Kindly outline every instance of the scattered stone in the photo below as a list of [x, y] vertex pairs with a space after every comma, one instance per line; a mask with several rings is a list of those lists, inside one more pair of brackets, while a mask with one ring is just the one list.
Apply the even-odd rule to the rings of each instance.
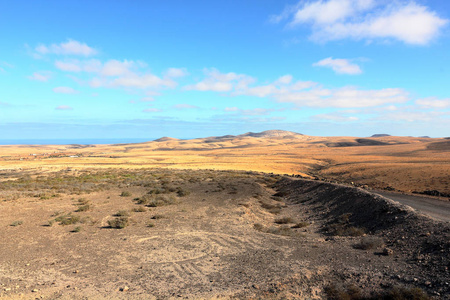
[[38, 292], [38, 289], [33, 289], [32, 292], [34, 293]]
[[129, 290], [129, 287], [127, 286], [123, 286], [125, 287], [120, 288], [120, 291], [125, 292]]

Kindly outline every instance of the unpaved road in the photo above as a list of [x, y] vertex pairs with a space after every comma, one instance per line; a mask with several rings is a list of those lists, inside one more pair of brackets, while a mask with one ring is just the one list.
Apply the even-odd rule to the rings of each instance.
[[415, 196], [389, 192], [383, 191], [376, 191], [376, 193], [405, 205], [407, 205], [417, 210], [438, 220], [443, 221], [450, 222], [450, 202], [442, 200], [421, 196]]

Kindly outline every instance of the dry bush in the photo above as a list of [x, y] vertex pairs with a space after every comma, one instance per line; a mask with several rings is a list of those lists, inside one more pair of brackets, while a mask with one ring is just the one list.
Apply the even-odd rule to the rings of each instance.
[[301, 221], [303, 222], [299, 222], [297, 223], [293, 226], [290, 228], [303, 228], [308, 226], [311, 225], [307, 222]]
[[274, 204], [263, 201], [260, 201], [261, 207], [265, 209], [271, 213], [276, 214], [280, 213], [281, 211], [282, 205], [278, 203]]
[[162, 219], [166, 217], [165, 216], [160, 214], [157, 214], [153, 216], [150, 218], [156, 220], [158, 219]]
[[358, 244], [354, 245], [354, 248], [359, 249], [366, 250], [379, 248], [384, 246], [384, 242], [382, 238], [373, 236], [365, 236], [364, 238], [363, 236]]
[[365, 234], [365, 229], [363, 228], [356, 227], [351, 225], [350, 221], [351, 213], [347, 213], [338, 217], [325, 227], [324, 230], [329, 234], [337, 236], [361, 236]]
[[87, 204], [79, 206], [77, 210], [74, 211], [76, 212], [84, 212], [90, 210], [91, 207], [90, 204]]
[[125, 216], [120, 216], [122, 217], [117, 217], [113, 219], [109, 220], [108, 219], [108, 223], [109, 227], [119, 229], [121, 229], [125, 227], [129, 224], [129, 218]]
[[10, 226], [14, 226], [12, 227], [18, 226], [23, 224], [23, 221], [21, 220], [17, 220], [19, 221], [15, 221], [10, 224]]
[[369, 296], [364, 295], [363, 291], [358, 287], [354, 285], [350, 284], [345, 287], [341, 286], [337, 286], [336, 284], [332, 284], [324, 288], [327, 299], [332, 300], [427, 300], [431, 299], [422, 289], [415, 287], [410, 288], [402, 287], [394, 287], [386, 291], [382, 291], [377, 293], [373, 293]]
[[128, 217], [130, 214], [130, 212], [126, 210], [122, 210], [118, 211], [118, 212], [114, 214], [114, 216], [119, 217]]
[[327, 296], [327, 299], [332, 300], [356, 300], [363, 299], [361, 294], [361, 290], [357, 287], [353, 285], [350, 285], [345, 288], [332, 284], [333, 285], [326, 286], [324, 290]]
[[73, 233], [79, 232], [83, 229], [82, 228], [81, 226], [78, 226], [74, 228], [71, 232], [75, 232]]
[[278, 235], [289, 236], [293, 236], [297, 234], [296, 232], [292, 231], [292, 229], [288, 226], [274, 227], [276, 226], [266, 227], [259, 223], [255, 223], [254, 225], [254, 229], [261, 232], [273, 234]]
[[176, 192], [179, 197], [183, 197], [189, 195], [190, 193], [190, 192], [180, 187], [177, 187]]
[[296, 223], [296, 222], [293, 218], [289, 217], [280, 217], [282, 218], [277, 218], [275, 221], [275, 223], [279, 224], [283, 224]]
[[61, 215], [54, 219], [55, 222], [59, 222], [60, 225], [68, 225], [75, 224], [81, 221], [79, 216], [74, 216], [69, 213], [70, 214]]
[[132, 209], [134, 210], [132, 211], [137, 212], [145, 212], [149, 210], [145, 208], [146, 207], [140, 206]]
[[131, 192], [127, 191], [122, 191], [120, 195], [122, 197], [128, 197], [132, 196]]
[[169, 205], [177, 203], [177, 201], [174, 195], [156, 195], [148, 198], [148, 201], [146, 205], [150, 207], [156, 207]]

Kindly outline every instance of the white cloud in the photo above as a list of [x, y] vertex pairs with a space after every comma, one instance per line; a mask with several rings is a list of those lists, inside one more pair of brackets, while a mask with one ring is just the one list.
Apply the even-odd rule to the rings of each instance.
[[293, 78], [292, 75], [288, 75], [290, 74], [282, 76], [276, 80], [276, 83], [279, 84], [283, 85], [284, 83], [284, 85], [289, 84], [291, 83]]
[[390, 88], [378, 90], [361, 90], [351, 87], [346, 87], [338, 89], [334, 89], [315, 88], [305, 91], [288, 93], [277, 95], [276, 98], [279, 102], [283, 102], [292, 103], [298, 106], [323, 107], [354, 108], [371, 107], [395, 103], [403, 103], [409, 100], [408, 93], [402, 89], [394, 88]]
[[312, 117], [314, 119], [330, 121], [341, 122], [345, 122], [358, 121], [359, 119], [358, 117], [352, 116], [346, 116], [339, 113], [332, 113], [328, 114], [322, 114], [316, 115]]
[[223, 110], [226, 112], [233, 112], [233, 113], [242, 115], [247, 116], [267, 115], [268, 115], [273, 111], [275, 110], [271, 109], [262, 108], [246, 109], [240, 109], [237, 107], [227, 107]]
[[73, 110], [73, 108], [67, 105], [61, 105], [57, 107], [56, 106], [55, 110]]
[[41, 44], [35, 48], [35, 51], [43, 55], [49, 54], [64, 55], [70, 55], [91, 56], [97, 54], [97, 50], [88, 46], [87, 44], [79, 42], [78, 41], [69, 39], [69, 41], [58, 44], [45, 45]]
[[55, 62], [55, 66], [60, 70], [68, 72], [89, 72], [91, 73], [100, 72], [101, 68], [102, 68], [102, 64], [99, 60], [95, 59], [88, 60], [84, 61], [74, 60], [76, 59], [70, 59], [72, 60], [56, 61]]
[[82, 69], [78, 62], [72, 61], [71, 62], [65, 61], [55, 61], [55, 67], [59, 69], [60, 70], [70, 72], [81, 72], [82, 70]]
[[45, 72], [34, 72], [33, 75], [28, 77], [28, 78], [32, 80], [44, 82], [48, 81], [51, 77], [51, 73], [47, 71], [43, 71]]
[[353, 75], [360, 74], [363, 72], [357, 64], [352, 64], [349, 60], [345, 59], [333, 59], [332, 57], [328, 57], [328, 58], [323, 59], [313, 64], [313, 66], [322, 67], [329, 67], [335, 72], [339, 74], [346, 74]]
[[150, 102], [154, 101], [154, 98], [152, 97], [143, 97], [139, 100], [142, 102]]
[[227, 92], [231, 96], [236, 96], [241, 95], [270, 98], [276, 101], [286, 103], [291, 103], [298, 107], [306, 106], [313, 107], [328, 107], [353, 108], [374, 107], [384, 105], [390, 105], [396, 103], [403, 103], [410, 100], [407, 92], [402, 89], [396, 88], [389, 88], [377, 90], [362, 90], [355, 87], [345, 87], [337, 89], [330, 89], [324, 88], [317, 83], [309, 81], [294, 81], [292, 77], [284, 76], [276, 80], [272, 83], [264, 85], [249, 85], [257, 81], [252, 77], [242, 74], [230, 73], [224, 74], [214, 69], [213, 77], [210, 73], [205, 74], [207, 77], [202, 81], [194, 85], [186, 87], [186, 89], [195, 89], [199, 91], [206, 91]]
[[136, 88], [141, 89], [166, 87], [173, 88], [176, 86], [176, 82], [170, 79], [163, 79], [157, 76], [152, 74], [148, 74], [140, 75], [133, 73], [128, 74], [130, 75], [123, 76], [112, 80], [108, 85], [115, 87]]
[[324, 1], [320, 0], [309, 2], [302, 1], [288, 13], [284, 12], [278, 20], [290, 18], [290, 27], [302, 24], [310, 24], [312, 29], [312, 39], [318, 42], [324, 42], [349, 38], [357, 40], [364, 39], [396, 39], [408, 44], [425, 45], [429, 43], [438, 36], [443, 27], [447, 24], [448, 20], [438, 16], [436, 12], [432, 11], [427, 7], [418, 4], [413, 1], [403, 2], [396, 1], [392, 3], [382, 1], [366, 0], [332, 0]]
[[316, 24], [332, 24], [345, 19], [359, 12], [366, 11], [374, 6], [374, 0], [331, 0], [325, 2], [321, 1], [307, 2], [302, 8], [297, 10], [294, 15], [291, 24], [294, 24], [310, 22]]
[[228, 73], [221, 73], [216, 69], [212, 68], [210, 69], [205, 69], [204, 72], [206, 77], [203, 81], [196, 83], [198, 84], [190, 85], [185, 87], [186, 90], [209, 91], [224, 92], [229, 92], [233, 89], [244, 89], [249, 84], [255, 81], [252, 77], [242, 74], [237, 74], [232, 72]]
[[117, 76], [128, 75], [132, 74], [131, 68], [135, 67], [135, 63], [132, 61], [124, 60], [123, 62], [116, 60], [108, 60], [103, 66], [100, 72], [102, 76]]
[[70, 87], [55, 87], [57, 88], [53, 88], [53, 92], [57, 93], [68, 94], [75, 94], [79, 93], [79, 92]]
[[186, 104], [177, 104], [172, 107], [179, 110], [194, 109], [198, 109], [199, 107], [194, 105]]
[[449, 107], [450, 107], [450, 98], [444, 99], [429, 98], [425, 98], [423, 99], [419, 99], [415, 101], [416, 104], [424, 108], [443, 109]]
[[150, 113], [156, 112], [160, 112], [162, 111], [161, 109], [153, 108], [147, 108], [149, 109], [144, 109], [143, 112]]
[[170, 68], [165, 72], [165, 76], [172, 78], [176, 78], [183, 77], [187, 75], [188, 75], [188, 73], [186, 69], [180, 68]]
[[239, 108], [235, 107], [226, 107], [225, 110], [227, 112], [232, 112], [239, 111]]
[[[89, 80], [89, 85], [95, 88], [106, 87], [110, 88], [117, 87], [143, 89], [166, 88], [173, 88], [178, 84], [170, 77], [166, 77], [162, 78], [147, 72], [141, 72], [140, 69], [146, 67], [145, 63], [138, 61], [132, 61], [126, 60], [122, 61], [116, 60], [109, 60], [103, 63], [99, 60], [93, 59], [81, 61], [79, 60], [72, 59], [70, 60], [56, 61], [55, 66], [62, 71], [71, 72], [84, 72], [97, 74]], [[180, 71], [174, 71], [177, 70], [182, 70], [173, 68], [166, 72], [175, 75], [181, 75]]]
[[411, 122], [409, 123], [418, 122], [432, 122], [441, 119], [447, 115], [448, 118], [448, 113], [440, 112], [429, 112], [407, 111], [399, 111], [401, 112], [389, 113], [378, 117], [374, 120], [387, 120], [391, 122]]

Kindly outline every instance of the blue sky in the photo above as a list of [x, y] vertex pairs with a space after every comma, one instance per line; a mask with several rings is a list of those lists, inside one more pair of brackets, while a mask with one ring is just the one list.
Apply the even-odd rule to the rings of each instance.
[[333, 136], [369, 136], [375, 133], [437, 137], [450, 135], [450, 3], [444, 0], [434, 1], [333, 0], [287, 1], [273, 0], [235, 1], [24, 1], [0, 1], [0, 139], [109, 138], [157, 138], [163, 136], [190, 138], [278, 129], [290, 130], [310, 135]]

